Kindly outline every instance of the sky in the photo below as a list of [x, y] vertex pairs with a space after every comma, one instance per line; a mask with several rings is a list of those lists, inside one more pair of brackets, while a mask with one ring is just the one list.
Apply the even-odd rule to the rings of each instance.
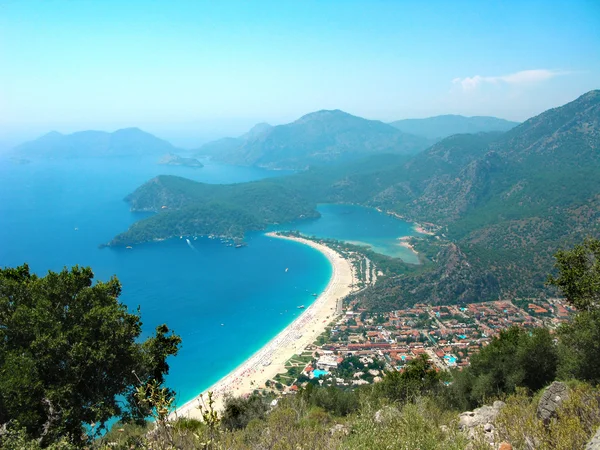
[[190, 148], [212, 138], [241, 134], [257, 122], [286, 123], [319, 109], [340, 109], [359, 116], [386, 121], [444, 114], [489, 115], [520, 121], [567, 102], [588, 91], [600, 88], [600, 0], [541, 1], [375, 0], [182, 1], [0, 0], [0, 143], [14, 144], [52, 130], [67, 132], [89, 129], [113, 130], [134, 125]]

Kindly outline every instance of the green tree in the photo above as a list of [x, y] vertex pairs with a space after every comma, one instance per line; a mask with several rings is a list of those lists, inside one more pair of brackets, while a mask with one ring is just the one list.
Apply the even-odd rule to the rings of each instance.
[[558, 275], [549, 277], [548, 283], [555, 286], [565, 295], [567, 300], [580, 311], [596, 311], [600, 309], [600, 239], [586, 239], [583, 244], [578, 245], [570, 250], [561, 250], [555, 254], [556, 262], [555, 266], [558, 271]]
[[549, 277], [548, 283], [558, 288], [566, 298], [579, 312], [571, 323], [562, 326], [559, 330], [559, 346], [560, 362], [558, 371], [561, 378], [573, 378], [590, 381], [596, 383], [600, 383], [600, 360], [598, 356], [600, 352], [600, 239], [586, 239], [583, 243], [570, 250], [564, 250], [557, 252], [555, 266], [558, 272], [556, 276]]
[[474, 406], [483, 402], [488, 398], [504, 393], [513, 393], [517, 387], [524, 387], [532, 391], [537, 391], [553, 380], [556, 376], [557, 364], [557, 349], [552, 337], [547, 329], [524, 330], [515, 326], [502, 332], [485, 347], [471, 356], [471, 365], [461, 372], [453, 372], [454, 382], [449, 389], [452, 401], [457, 407]]
[[65, 437], [75, 442], [84, 441], [84, 425], [91, 425], [95, 431], [101, 429], [106, 421], [114, 416], [142, 420], [150, 411], [135, 401], [136, 386], [149, 384], [152, 379], [161, 385], [169, 368], [166, 358], [177, 353], [181, 340], [164, 325], [157, 328], [155, 335], [143, 342], [138, 341], [141, 331], [140, 313], [128, 313], [127, 307], [118, 300], [122, 287], [115, 276], [107, 282], [98, 281], [93, 285], [93, 271], [89, 268], [74, 267], [57, 273], [50, 271], [44, 278], [31, 274], [28, 265], [0, 270], [0, 423], [15, 422], [25, 429], [28, 435], [46, 445]]
[[382, 381], [374, 386], [375, 392], [394, 401], [403, 401], [412, 399], [417, 396], [434, 391], [440, 386], [441, 377], [440, 373], [436, 370], [428, 356], [423, 354], [408, 363], [401, 372], [395, 371], [387, 372]]
[[229, 430], [241, 429], [246, 427], [251, 420], [256, 419], [263, 419], [265, 418], [268, 407], [264, 400], [260, 397], [256, 395], [252, 395], [247, 398], [227, 396], [225, 400], [224, 409], [221, 420], [222, 425]]

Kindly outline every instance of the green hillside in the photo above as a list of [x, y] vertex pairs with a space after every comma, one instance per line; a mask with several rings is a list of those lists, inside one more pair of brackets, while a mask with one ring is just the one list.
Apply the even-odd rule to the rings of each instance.
[[[128, 198], [134, 210], [161, 211], [157, 215], [136, 224], [126, 233], [116, 238], [113, 244], [139, 242], [183, 234], [220, 234], [242, 238], [244, 231], [262, 229], [269, 224], [316, 216], [315, 205], [320, 202], [355, 203], [390, 211], [414, 221], [435, 224], [439, 230], [437, 238], [422, 238], [415, 241], [416, 248], [432, 261], [415, 274], [387, 277], [359, 295], [370, 308], [387, 309], [422, 301], [434, 303], [487, 300], [506, 295], [526, 296], [543, 291], [546, 274], [551, 270], [553, 252], [589, 236], [600, 236], [600, 91], [593, 91], [568, 104], [548, 111], [525, 122], [507, 133], [454, 134], [415, 156], [382, 154], [358, 161], [318, 167], [290, 176], [231, 186], [210, 186], [170, 177], [161, 177], [146, 184]], [[317, 129], [324, 127], [320, 120]]]

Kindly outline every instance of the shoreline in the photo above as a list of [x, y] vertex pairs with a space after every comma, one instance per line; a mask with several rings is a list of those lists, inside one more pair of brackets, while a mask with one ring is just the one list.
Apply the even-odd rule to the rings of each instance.
[[409, 242], [408, 241], [413, 237], [411, 236], [404, 236], [397, 239], [400, 241], [398, 245], [399, 245], [411, 251], [415, 256], [419, 257], [419, 253], [415, 250], [414, 246]]
[[184, 417], [202, 420], [198, 406], [202, 394], [206, 403], [206, 395], [209, 391], [213, 393], [214, 409], [219, 412], [223, 411], [225, 395], [242, 396], [251, 394], [254, 390], [263, 388], [266, 381], [285, 371], [284, 365], [291, 358], [313, 343], [337, 315], [337, 302], [352, 292], [353, 272], [351, 263], [329, 247], [303, 238], [277, 235], [271, 232], [264, 235], [274, 238], [295, 241], [311, 247], [325, 255], [332, 266], [332, 275], [324, 291], [290, 324], [249, 358], [219, 381], [171, 413], [171, 418]]

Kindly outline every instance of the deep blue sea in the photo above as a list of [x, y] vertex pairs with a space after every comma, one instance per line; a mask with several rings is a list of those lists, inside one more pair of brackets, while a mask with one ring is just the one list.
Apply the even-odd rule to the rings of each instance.
[[[97, 248], [144, 215], [130, 212], [123, 198], [144, 182], [159, 174], [172, 174], [210, 183], [242, 182], [286, 174], [286, 172], [231, 166], [209, 162], [201, 169], [157, 165], [154, 159], [87, 159], [35, 162], [21, 166], [0, 159], [0, 266], [15, 266], [27, 262], [35, 273], [42, 275], [48, 270], [57, 271], [76, 264], [92, 267], [97, 279], [105, 280], [116, 274], [124, 286], [121, 300], [133, 310], [140, 305], [145, 335], [164, 322], [184, 339], [180, 354], [169, 361], [171, 369], [167, 384], [178, 392], [178, 404], [184, 403], [228, 373], [272, 338], [297, 316], [299, 304], [309, 305], [315, 298], [310, 294], [325, 289], [331, 274], [331, 266], [322, 254], [302, 244], [266, 237], [261, 232], [247, 235], [248, 246], [240, 249], [225, 246], [217, 240], [198, 238], [189, 245], [184, 238], [136, 246], [133, 250]], [[293, 224], [291, 228], [326, 237], [371, 243], [375, 248], [381, 240], [383, 248], [398, 236], [412, 234], [410, 225], [366, 208], [329, 205], [320, 205], [321, 219]]]

